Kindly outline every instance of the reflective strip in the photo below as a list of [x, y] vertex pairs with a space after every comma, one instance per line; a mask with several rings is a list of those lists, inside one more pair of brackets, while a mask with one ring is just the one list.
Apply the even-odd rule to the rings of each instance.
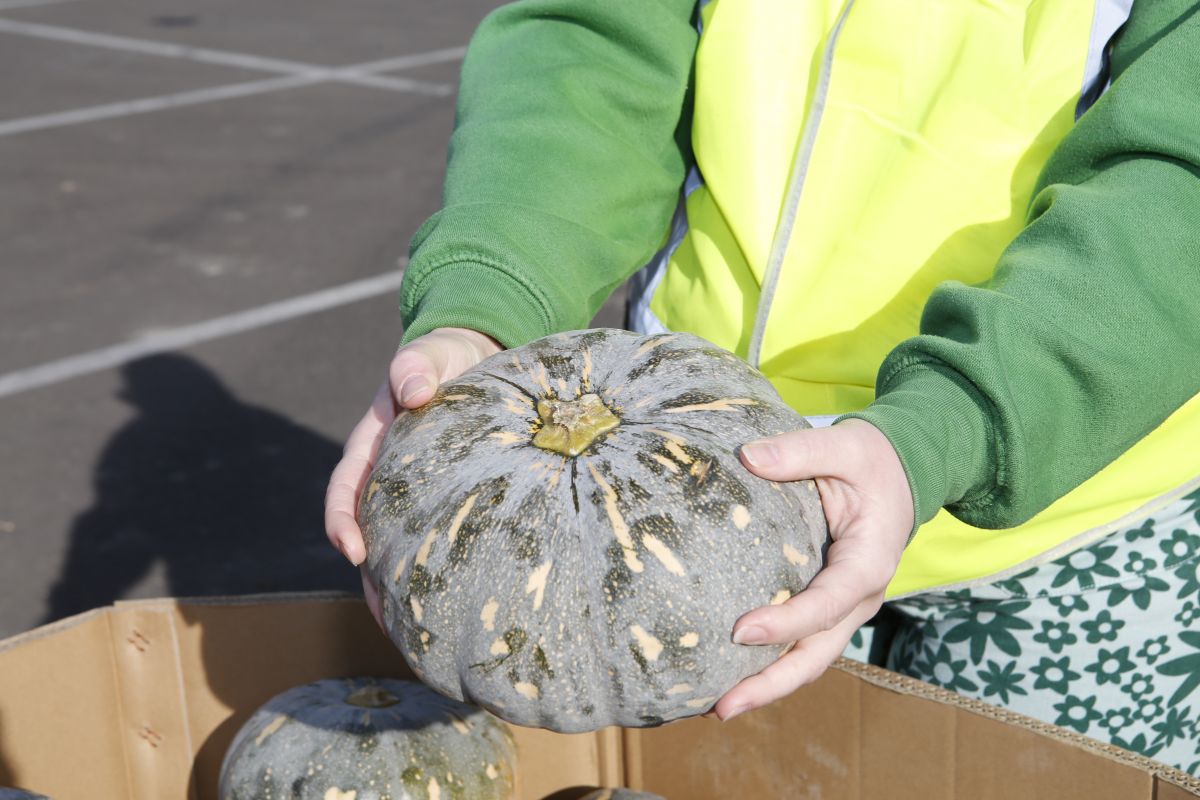
[[1111, 82], [1108, 58], [1108, 45], [1113, 37], [1129, 18], [1134, 0], [1096, 0], [1096, 4], [1090, 38], [1088, 55], [1085, 67], [1080, 98], [1076, 110], [1076, 119], [1083, 115], [1107, 89]]
[[780, 273], [790, 240], [808, 168], [828, 93], [835, 46], [855, 0], [848, 0], [831, 32], [823, 54], [818, 79], [818, 83], [793, 166], [793, 172], [779, 226], [776, 230], [767, 265], [767, 269], [758, 304], [755, 322], [748, 348], [748, 362], [758, 369], [764, 335]]
[[661, 281], [671, 257], [687, 235], [689, 228], [686, 207], [687, 198], [704, 183], [697, 167], [693, 166], [686, 177], [681, 197], [673, 216], [667, 243], [647, 264], [631, 277], [626, 312], [626, 327], [630, 330], [645, 335], [664, 333], [669, 330], [650, 308], [652, 298]]

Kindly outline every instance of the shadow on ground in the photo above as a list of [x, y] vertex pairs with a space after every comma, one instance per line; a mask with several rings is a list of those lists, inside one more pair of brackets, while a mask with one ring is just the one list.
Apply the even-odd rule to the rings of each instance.
[[119, 600], [156, 568], [162, 568], [169, 594], [182, 597], [323, 589], [358, 590], [357, 572], [330, 548], [323, 533], [323, 494], [329, 474], [340, 455], [340, 444], [294, 423], [279, 414], [239, 402], [212, 372], [190, 357], [171, 353], [143, 359], [124, 366], [121, 398], [136, 408], [137, 416], [114, 435], [102, 453], [95, 470], [93, 505], [74, 521], [64, 567], [47, 600], [46, 622]]

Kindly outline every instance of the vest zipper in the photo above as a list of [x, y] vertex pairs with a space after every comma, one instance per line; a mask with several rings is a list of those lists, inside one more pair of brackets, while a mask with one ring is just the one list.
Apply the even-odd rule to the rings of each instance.
[[764, 334], [772, 303], [790, 240], [817, 133], [823, 113], [830, 80], [833, 56], [836, 43], [855, 0], [848, 0], [831, 31], [823, 53], [814, 99], [802, 133], [802, 138], [794, 160], [792, 174], [780, 220], [774, 235], [748, 350], [748, 362], [759, 369]]

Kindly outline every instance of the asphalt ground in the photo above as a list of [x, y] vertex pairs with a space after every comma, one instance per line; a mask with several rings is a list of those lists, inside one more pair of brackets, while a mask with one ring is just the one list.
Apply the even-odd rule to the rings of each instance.
[[[0, 638], [117, 599], [358, 588], [356, 573], [327, 546], [322, 525], [323, 489], [347, 433], [366, 407], [401, 334], [396, 288], [409, 237], [438, 204], [462, 49], [493, 0], [0, 0], [0, 550]], [[613, 297], [594, 324], [619, 325], [621, 298]]]

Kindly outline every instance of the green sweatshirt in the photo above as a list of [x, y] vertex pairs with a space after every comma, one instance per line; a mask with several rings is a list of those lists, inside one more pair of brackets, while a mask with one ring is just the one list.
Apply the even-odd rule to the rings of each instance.
[[[900, 344], [880, 367], [874, 404], [856, 415], [880, 427], [900, 454], [913, 489], [918, 524], [943, 508], [977, 527], [1010, 527], [1026, 520], [1106, 465], [1200, 390], [1200, 2], [1139, 0], [1111, 52], [1113, 84], [1064, 139], [1039, 178], [1024, 230], [1002, 256], [992, 280], [980, 287], [947, 282], [932, 293], [922, 316], [919, 335]], [[697, 38], [692, 22], [695, 0], [527, 0], [499, 9], [480, 26], [465, 60], [442, 208], [416, 234], [401, 296], [407, 341], [442, 325], [475, 328], [512, 347], [557, 331], [584, 327], [610, 293], [661, 246], [688, 164], [690, 74]]]

